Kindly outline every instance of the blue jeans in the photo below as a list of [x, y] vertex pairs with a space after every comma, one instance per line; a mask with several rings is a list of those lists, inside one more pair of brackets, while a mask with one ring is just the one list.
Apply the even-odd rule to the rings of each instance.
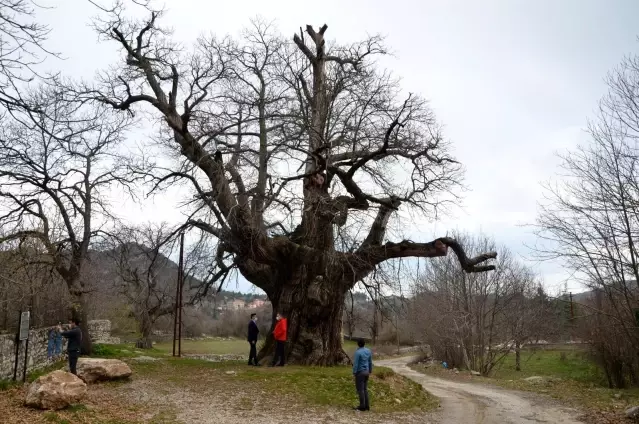
[[49, 337], [47, 347], [47, 358], [51, 360], [54, 354], [54, 347], [55, 341], [53, 337]]
[[368, 387], [369, 371], [359, 371], [355, 376], [355, 381], [356, 389], [359, 399], [359, 404], [358, 408], [361, 410], [370, 410]]
[[54, 352], [55, 356], [60, 356], [62, 353], [62, 337], [60, 334], [56, 334], [54, 341]]

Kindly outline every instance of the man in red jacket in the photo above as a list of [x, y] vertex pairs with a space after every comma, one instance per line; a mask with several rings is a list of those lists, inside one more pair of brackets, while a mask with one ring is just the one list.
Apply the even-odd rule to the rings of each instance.
[[273, 331], [273, 335], [275, 340], [275, 351], [271, 365], [271, 366], [275, 366], [276, 364], [280, 366], [284, 366], [285, 360], [285, 345], [287, 338], [287, 320], [280, 313], [276, 313], [276, 320], [277, 322]]

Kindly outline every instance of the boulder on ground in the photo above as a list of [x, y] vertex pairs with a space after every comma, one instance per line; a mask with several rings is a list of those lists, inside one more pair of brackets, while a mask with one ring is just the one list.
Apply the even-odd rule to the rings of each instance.
[[631, 419], [635, 419], [639, 417], [639, 406], [635, 406], [627, 409], [625, 412], [626, 417]]
[[92, 383], [100, 381], [104, 381], [124, 379], [130, 377], [132, 374], [132, 370], [125, 362], [114, 359], [90, 358], [79, 358], [77, 365], [77, 374], [85, 383]]
[[87, 391], [87, 386], [84, 381], [72, 374], [61, 370], [57, 370], [39, 377], [29, 386], [25, 401], [25, 405], [36, 408], [54, 410], [64, 409], [70, 405], [78, 402], [83, 398]]

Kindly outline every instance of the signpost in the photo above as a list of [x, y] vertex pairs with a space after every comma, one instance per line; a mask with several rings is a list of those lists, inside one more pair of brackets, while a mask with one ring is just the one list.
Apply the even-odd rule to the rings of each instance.
[[19, 349], [21, 341], [25, 341], [25, 355], [23, 367], [23, 383], [26, 379], [26, 375], [28, 358], [28, 344], [29, 338], [30, 316], [30, 311], [20, 312], [19, 321], [19, 327], [15, 342], [16, 346], [15, 353], [15, 358], [13, 380], [14, 382], [17, 378], [17, 373], [19, 358]]

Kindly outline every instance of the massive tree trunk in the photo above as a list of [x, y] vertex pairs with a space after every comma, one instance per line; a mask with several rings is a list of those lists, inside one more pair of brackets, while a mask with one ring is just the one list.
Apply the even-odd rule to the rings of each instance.
[[346, 293], [343, 282], [339, 281], [334, 283], [326, 281], [319, 275], [309, 283], [298, 280], [292, 280], [281, 285], [276, 293], [269, 296], [273, 306], [273, 322], [265, 343], [258, 356], [259, 360], [272, 358], [274, 346], [272, 333], [275, 323], [275, 314], [279, 313], [287, 319], [288, 329], [288, 339], [286, 345], [286, 356], [287, 362], [308, 365], [332, 365], [349, 363], [350, 359], [343, 349], [342, 344], [342, 316]]
[[92, 342], [88, 327], [88, 316], [86, 308], [86, 301], [83, 291], [71, 293], [72, 297], [71, 314], [72, 319], [80, 319], [80, 328], [82, 332], [81, 353], [83, 355], [90, 355], [92, 352]]
[[152, 328], [152, 324], [151, 320], [146, 311], [142, 311], [141, 315], [139, 319], [139, 328], [141, 336], [140, 338], [136, 343], [136, 347], [142, 349], [148, 349], [152, 348], [152, 342], [151, 338]]

